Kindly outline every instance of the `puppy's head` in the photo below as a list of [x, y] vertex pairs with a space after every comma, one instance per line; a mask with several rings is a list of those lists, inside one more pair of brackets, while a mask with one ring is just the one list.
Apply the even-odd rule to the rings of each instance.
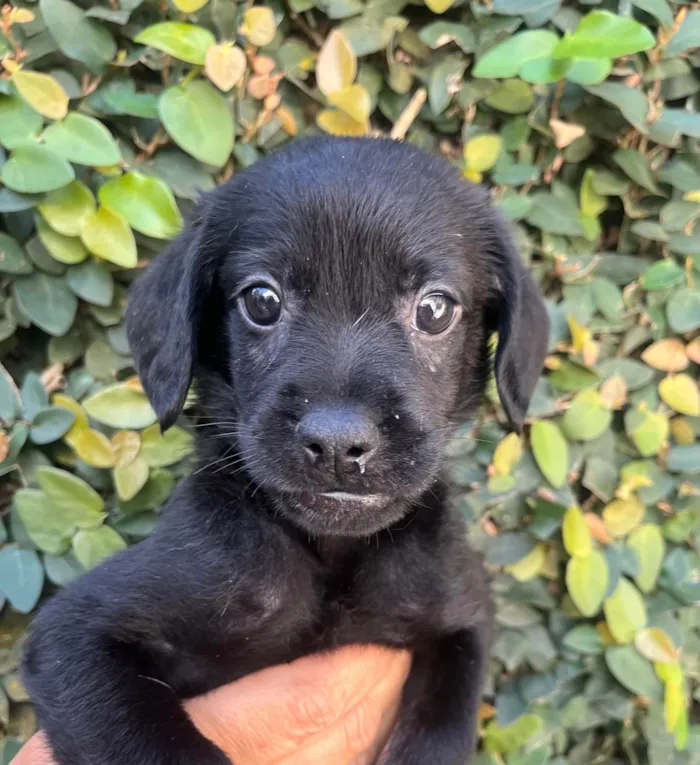
[[134, 286], [127, 317], [129, 337], [138, 373], [164, 428], [177, 418], [193, 376], [199, 378], [201, 401], [218, 427], [222, 454], [239, 458], [230, 472], [245, 470], [287, 516], [311, 534], [367, 535], [398, 520], [435, 480], [452, 431], [479, 403], [490, 368], [488, 339], [495, 330], [500, 338], [493, 366], [502, 404], [513, 428], [520, 429], [545, 353], [549, 325], [544, 307], [511, 242], [505, 226], [482, 191], [464, 182], [452, 167], [409, 146], [383, 140], [325, 138], [299, 142], [240, 173], [203, 200], [192, 223]]

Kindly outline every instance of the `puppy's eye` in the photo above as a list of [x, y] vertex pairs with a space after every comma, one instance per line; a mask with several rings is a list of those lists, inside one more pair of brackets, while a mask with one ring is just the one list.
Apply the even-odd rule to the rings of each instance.
[[414, 321], [415, 328], [422, 332], [430, 334], [439, 334], [447, 330], [452, 323], [456, 310], [455, 301], [447, 295], [440, 293], [433, 293], [423, 298], [417, 306]]
[[251, 322], [257, 325], [265, 327], [273, 325], [280, 319], [282, 304], [280, 296], [274, 289], [266, 285], [254, 285], [245, 290], [242, 296], [242, 303], [244, 310]]

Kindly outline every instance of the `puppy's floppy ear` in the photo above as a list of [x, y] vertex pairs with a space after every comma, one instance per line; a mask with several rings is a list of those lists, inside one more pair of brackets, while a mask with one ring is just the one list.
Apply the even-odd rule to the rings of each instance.
[[194, 218], [180, 235], [159, 255], [131, 288], [126, 315], [128, 338], [136, 370], [163, 429], [167, 429], [174, 423], [183, 407], [192, 378], [198, 351], [198, 337], [205, 301], [211, 289], [214, 267], [208, 262], [203, 240], [205, 218], [201, 204]]
[[548, 347], [549, 333], [549, 318], [539, 291], [524, 266], [515, 247], [505, 222], [498, 215], [494, 223], [496, 239], [494, 244], [498, 251], [491, 254], [497, 257], [499, 292], [496, 323], [498, 339], [494, 368], [499, 397], [512, 429], [517, 431], [521, 430], [534, 389], [540, 375]]

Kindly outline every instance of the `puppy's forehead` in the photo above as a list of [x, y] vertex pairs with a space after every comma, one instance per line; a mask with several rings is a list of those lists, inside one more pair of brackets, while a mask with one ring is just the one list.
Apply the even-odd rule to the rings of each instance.
[[421, 290], [427, 286], [444, 286], [463, 293], [479, 276], [479, 253], [483, 250], [488, 211], [481, 198], [471, 199], [466, 185], [450, 167], [422, 153], [384, 141], [336, 142], [317, 144], [316, 151], [287, 152], [251, 168], [244, 181], [232, 185], [228, 197], [219, 198], [217, 217], [224, 226], [226, 217], [233, 218], [230, 254], [222, 264], [227, 279], [240, 283], [255, 276], [269, 274], [284, 288], [305, 298], [332, 297], [339, 309], [363, 310], [372, 302]]

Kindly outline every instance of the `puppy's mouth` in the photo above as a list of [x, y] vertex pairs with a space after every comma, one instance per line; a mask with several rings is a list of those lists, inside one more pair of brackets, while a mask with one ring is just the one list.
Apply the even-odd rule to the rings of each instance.
[[338, 503], [356, 503], [365, 506], [372, 506], [386, 503], [389, 499], [388, 495], [382, 494], [362, 494], [338, 490], [334, 491], [321, 492], [318, 496], [323, 498], [332, 500]]

